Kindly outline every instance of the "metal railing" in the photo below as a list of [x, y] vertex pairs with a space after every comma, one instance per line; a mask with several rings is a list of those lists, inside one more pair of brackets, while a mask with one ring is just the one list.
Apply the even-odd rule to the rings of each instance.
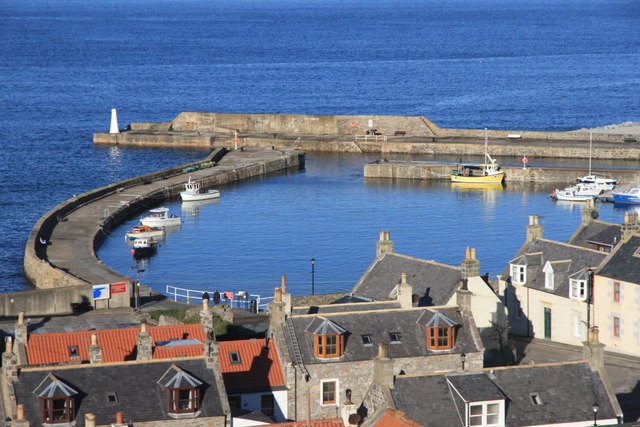
[[[266, 311], [267, 307], [267, 303], [271, 301], [274, 297], [262, 297], [256, 294], [249, 294], [245, 291], [233, 292], [224, 291], [220, 292], [220, 304], [227, 304], [232, 308], [237, 308], [250, 310], [255, 306], [256, 311]], [[214, 291], [210, 290], [196, 290], [166, 285], [165, 291], [165, 295], [176, 301], [199, 304], [202, 302], [202, 296], [206, 291], [209, 295], [211, 300], [210, 304], [214, 304], [212, 300]]]
[[383, 142], [387, 142], [387, 136], [385, 135], [355, 135], [355, 140], [356, 144], [359, 140], [366, 142], [372, 140], [376, 142], [381, 141]]

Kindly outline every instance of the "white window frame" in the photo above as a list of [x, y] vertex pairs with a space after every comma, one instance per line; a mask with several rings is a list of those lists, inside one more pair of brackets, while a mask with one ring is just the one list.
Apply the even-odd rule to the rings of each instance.
[[[466, 422], [466, 427], [503, 427], [505, 424], [504, 400], [493, 400], [495, 401], [473, 402], [468, 402], [466, 406], [467, 413]], [[487, 419], [488, 415], [488, 405], [498, 404], [498, 422], [489, 424]], [[482, 407], [482, 412], [480, 415], [480, 424], [472, 424], [472, 418], [471, 411], [472, 407]], [[478, 415], [474, 415], [475, 421], [478, 421]]]
[[[339, 379], [335, 378], [336, 379], [329, 379], [321, 380], [320, 383], [319, 398], [319, 402], [320, 406], [327, 407], [334, 407], [332, 406], [338, 407], [340, 406]], [[323, 403], [323, 390], [324, 389], [323, 385], [330, 382], [335, 383], [335, 403]]]
[[544, 265], [543, 271], [545, 274], [545, 288], [553, 290], [554, 288], [554, 274], [553, 269], [550, 263], [548, 262]]
[[526, 283], [526, 265], [512, 264], [510, 266], [511, 277], [512, 279], [512, 283], [517, 284], [522, 284]]
[[587, 280], [582, 280], [570, 279], [570, 291], [569, 295], [571, 299], [573, 299], [581, 301], [585, 301], [587, 298]]

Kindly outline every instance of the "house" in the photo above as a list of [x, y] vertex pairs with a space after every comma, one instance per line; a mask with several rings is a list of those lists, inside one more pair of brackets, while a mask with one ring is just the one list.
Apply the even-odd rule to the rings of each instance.
[[582, 211], [582, 222], [570, 238], [567, 243], [575, 246], [579, 246], [608, 253], [622, 240], [623, 226], [598, 220], [598, 211], [595, 209], [593, 200], [590, 199], [585, 202], [585, 206]]
[[542, 237], [543, 228], [538, 221], [538, 216], [530, 216], [530, 222], [527, 228], [527, 239], [516, 255], [509, 263], [500, 277], [500, 287], [509, 315], [510, 332], [516, 335], [542, 337], [555, 341], [573, 345], [580, 345], [585, 340], [588, 327], [594, 325], [591, 316], [591, 279], [594, 271], [608, 255], [598, 250], [547, 240]]
[[351, 301], [391, 301], [397, 299], [398, 287], [403, 277], [411, 286], [410, 301], [412, 305], [420, 307], [454, 305], [456, 298], [456, 292], [464, 286], [472, 293], [471, 310], [484, 345], [486, 349], [501, 349], [506, 341], [507, 327], [507, 317], [504, 305], [496, 292], [488, 282], [488, 275], [480, 276], [480, 263], [473, 248], [468, 248], [460, 266], [452, 266], [399, 254], [394, 252], [394, 244], [390, 239], [390, 231], [380, 231], [380, 238], [376, 245], [376, 258], [356, 284], [352, 290]]
[[273, 302], [269, 304], [270, 320], [269, 337], [274, 339], [284, 365], [285, 379], [289, 387], [289, 417], [294, 420], [331, 418], [337, 414], [345, 403], [360, 400], [373, 377], [373, 360], [379, 344], [388, 344], [388, 352], [396, 360], [393, 374], [442, 371], [451, 372], [463, 368], [480, 368], [483, 364], [483, 346], [470, 309], [471, 293], [463, 289], [458, 291], [457, 306], [413, 307], [410, 302], [410, 287], [403, 276], [398, 287], [399, 307], [389, 307], [390, 302], [333, 304], [301, 309], [291, 307], [291, 298], [284, 281], [282, 287], [276, 288]]
[[358, 411], [364, 419], [363, 426], [372, 426], [374, 421], [390, 409], [403, 411], [408, 419], [420, 425], [444, 427], [495, 426], [500, 427], [533, 426], [563, 426], [614, 425], [622, 421], [622, 413], [604, 369], [604, 346], [597, 341], [597, 332], [590, 336], [591, 340], [585, 344], [584, 353], [587, 360], [572, 362], [476, 369], [456, 372], [392, 376], [388, 367], [396, 362], [393, 358], [377, 357], [374, 380], [367, 392]]

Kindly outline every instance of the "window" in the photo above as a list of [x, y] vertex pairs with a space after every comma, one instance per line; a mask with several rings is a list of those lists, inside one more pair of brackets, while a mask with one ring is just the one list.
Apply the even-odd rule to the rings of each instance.
[[530, 400], [531, 398], [532, 405], [537, 406], [543, 405], [543, 403], [539, 393], [531, 393], [530, 396]]
[[554, 274], [553, 269], [550, 263], [548, 262], [544, 265], [543, 271], [545, 274], [545, 288], [548, 289], [554, 289]]
[[63, 397], [59, 398], [40, 398], [42, 422], [48, 424], [70, 423], [74, 420], [75, 414], [75, 399], [72, 397]]
[[230, 409], [240, 409], [241, 407], [241, 400], [242, 402], [241, 396], [236, 395], [234, 396], [228, 396], [228, 398]]
[[326, 406], [327, 405], [338, 405], [337, 398], [337, 380], [322, 380], [321, 383], [321, 404]]
[[365, 346], [371, 346], [372, 344], [372, 335], [370, 334], [366, 334], [361, 336], [362, 337], [362, 341]]
[[620, 282], [613, 282], [613, 301], [616, 302], [620, 302], [621, 300], [621, 286]]
[[266, 395], [261, 395], [261, 412], [267, 416], [269, 417], [273, 417], [275, 412], [275, 405], [274, 396], [271, 394], [264, 394]]
[[343, 356], [344, 342], [344, 336], [332, 334], [333, 335], [315, 335], [315, 356], [319, 358], [335, 358]]
[[200, 395], [198, 387], [191, 387], [187, 388], [168, 388], [169, 412], [174, 413], [183, 413], [196, 412], [200, 406]]
[[117, 393], [113, 392], [108, 392], [106, 396], [107, 398], [107, 403], [118, 403], [118, 398]]
[[613, 317], [613, 335], [616, 337], [620, 337], [620, 318], [618, 317]]
[[390, 339], [391, 343], [400, 343], [402, 339], [402, 334], [399, 332], [390, 332]]
[[429, 349], [434, 350], [448, 350], [453, 348], [454, 344], [454, 327], [450, 326], [443, 327], [427, 327], [427, 345]]
[[230, 363], [233, 365], [242, 364], [240, 356], [240, 353], [237, 351], [230, 351], [229, 353]]
[[526, 265], [521, 265], [511, 264], [511, 273], [512, 283], [517, 284], [524, 284], [526, 281]]
[[79, 350], [77, 345], [70, 345], [72, 346], [68, 346], [68, 350], [69, 358], [73, 360], [79, 359], [80, 355], [79, 354]]
[[470, 403], [469, 406], [468, 426], [480, 426], [484, 427], [495, 426], [502, 426], [504, 417], [503, 414], [503, 401], [493, 401], [495, 402]]
[[570, 279], [570, 298], [580, 300], [582, 301], [586, 300], [587, 294], [587, 280], [580, 280]]

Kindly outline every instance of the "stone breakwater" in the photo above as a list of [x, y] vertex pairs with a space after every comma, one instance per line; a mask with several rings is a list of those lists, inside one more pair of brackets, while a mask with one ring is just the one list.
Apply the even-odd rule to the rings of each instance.
[[[28, 239], [24, 257], [24, 269], [26, 277], [39, 290], [0, 295], [0, 315], [15, 315], [20, 311], [43, 314], [70, 311], [71, 304], [92, 302], [92, 285], [127, 282], [126, 292], [114, 294], [110, 300], [96, 301], [96, 308], [117, 307], [129, 307], [130, 300], [129, 278], [109, 268], [97, 258], [95, 251], [113, 228], [126, 219], [138, 214], [162, 202], [176, 197], [189, 177], [203, 181], [205, 185], [218, 187], [226, 184], [264, 176], [289, 169], [297, 169], [304, 166], [304, 153], [299, 151], [252, 148], [228, 152], [224, 147], [214, 151], [207, 159], [119, 182], [79, 195], [60, 204], [45, 214], [34, 226]], [[56, 297], [61, 301], [52, 305]], [[54, 292], [44, 292], [40, 290], [50, 290]]]
[[[287, 148], [314, 151], [391, 153], [436, 155], [449, 154], [454, 156], [483, 155], [485, 129], [449, 129], [440, 127], [426, 117], [414, 116], [347, 115], [343, 116], [311, 115], [247, 114], [182, 112], [173, 121], [156, 123], [132, 123], [120, 133], [97, 132], [93, 138], [95, 144], [177, 147], [224, 147], [247, 146]], [[640, 137], [635, 127], [620, 127], [607, 132], [603, 130], [593, 134], [593, 145], [590, 151], [588, 130], [564, 132], [544, 132], [520, 130], [487, 130], [491, 154], [495, 156], [523, 156], [546, 158], [589, 158], [590, 152], [593, 159], [640, 159]]]

